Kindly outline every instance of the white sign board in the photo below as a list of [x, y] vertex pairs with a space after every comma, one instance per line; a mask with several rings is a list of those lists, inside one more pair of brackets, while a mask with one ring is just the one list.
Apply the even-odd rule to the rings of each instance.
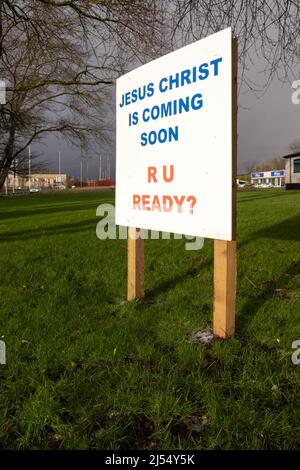
[[118, 225], [227, 240], [232, 240], [232, 33], [228, 28], [144, 65], [117, 79], [117, 105], [116, 221]]

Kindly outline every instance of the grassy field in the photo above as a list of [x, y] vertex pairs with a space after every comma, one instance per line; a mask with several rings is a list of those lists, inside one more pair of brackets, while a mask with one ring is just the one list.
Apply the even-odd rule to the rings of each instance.
[[267, 190], [238, 193], [238, 262], [237, 333], [235, 339], [215, 341], [211, 347], [196, 346], [187, 340], [191, 331], [211, 325], [213, 292], [212, 241], [206, 240], [201, 251], [184, 251], [185, 240], [145, 241], [145, 278], [147, 294], [143, 301], [126, 303], [126, 240], [100, 241], [96, 236], [96, 208], [101, 203], [114, 201], [114, 193], [34, 194], [29, 196], [0, 198], [0, 240], [1, 244], [0, 283], [0, 334], [7, 347], [7, 365], [0, 365], [0, 449], [300, 449], [300, 366], [291, 364], [292, 342], [300, 338], [300, 192]]

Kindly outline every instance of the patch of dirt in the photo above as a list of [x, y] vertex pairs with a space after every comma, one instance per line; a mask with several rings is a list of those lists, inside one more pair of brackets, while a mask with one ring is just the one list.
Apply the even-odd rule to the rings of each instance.
[[209, 327], [203, 330], [194, 330], [188, 337], [189, 341], [197, 345], [199, 345], [210, 346], [214, 340], [214, 336], [212, 331]]
[[58, 382], [65, 374], [65, 369], [62, 369], [58, 370], [47, 370], [46, 375], [50, 380], [54, 382]]
[[197, 437], [204, 432], [207, 424], [208, 420], [207, 416], [203, 415], [190, 416], [190, 417], [184, 421], [173, 424], [170, 429], [171, 435], [176, 442], [178, 439], [183, 440], [188, 440], [193, 437]]
[[150, 448], [154, 448], [155, 444], [153, 440], [152, 436], [154, 432], [154, 425], [146, 415], [142, 414], [136, 417], [132, 426], [128, 431], [129, 434], [128, 439], [123, 448], [120, 448], [120, 450], [138, 450]]

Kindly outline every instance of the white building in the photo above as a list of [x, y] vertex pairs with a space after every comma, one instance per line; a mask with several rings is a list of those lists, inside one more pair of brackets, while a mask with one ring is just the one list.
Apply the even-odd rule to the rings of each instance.
[[282, 157], [285, 158], [286, 183], [286, 188], [287, 190], [292, 189], [300, 189], [300, 151], [298, 151]]
[[11, 191], [17, 189], [28, 189], [34, 187], [39, 187], [45, 189], [55, 189], [61, 186], [67, 187], [69, 184], [69, 176], [66, 174], [46, 173], [48, 174], [35, 173], [31, 174], [29, 180], [29, 176], [22, 176], [14, 175], [14, 171], [10, 171], [7, 178], [6, 183], [8, 191]]
[[258, 187], [275, 187], [277, 188], [284, 187], [285, 183], [285, 170], [273, 170], [271, 171], [266, 171], [252, 172], [251, 175], [251, 184], [253, 184], [257, 186]]

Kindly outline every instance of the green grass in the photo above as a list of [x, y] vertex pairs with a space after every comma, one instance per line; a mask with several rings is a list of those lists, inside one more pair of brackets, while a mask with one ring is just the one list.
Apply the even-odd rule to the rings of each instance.
[[211, 325], [213, 292], [213, 241], [206, 240], [201, 251], [184, 251], [185, 240], [149, 240], [145, 242], [145, 271], [146, 297], [144, 301], [126, 303], [126, 240], [100, 241], [96, 236], [96, 208], [102, 202], [113, 202], [113, 193], [40, 194], [22, 197], [0, 198], [0, 234], [1, 252], [0, 275], [0, 336], [4, 335], [7, 351], [7, 365], [0, 365], [0, 449], [300, 449], [300, 367], [291, 363], [292, 342], [300, 337], [300, 191], [265, 191], [238, 193], [238, 262], [237, 333], [234, 339], [215, 341], [211, 347], [197, 347], [186, 340], [191, 331]]

